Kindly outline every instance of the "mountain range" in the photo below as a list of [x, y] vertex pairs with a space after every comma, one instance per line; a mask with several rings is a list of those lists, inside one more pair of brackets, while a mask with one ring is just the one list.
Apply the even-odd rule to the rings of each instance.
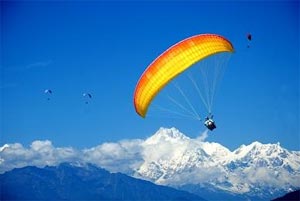
[[[144, 145], [146, 148], [155, 149], [157, 153], [162, 153], [152, 157], [143, 157], [148, 159], [136, 170], [135, 176], [150, 180], [158, 184], [167, 185], [186, 190], [197, 194], [206, 195], [206, 198], [219, 199], [226, 195], [226, 198], [234, 200], [238, 198], [257, 200], [267, 200], [297, 189], [300, 187], [300, 151], [289, 151], [281, 147], [279, 143], [275, 144], [263, 144], [258, 142], [254, 142], [249, 145], [243, 145], [233, 151], [228, 150], [227, 148], [217, 143], [209, 142], [205, 142], [195, 139], [191, 139], [174, 128], [168, 129], [161, 128], [152, 136], [145, 140]], [[221, 197], [215, 196], [220, 193]], [[150, 149], [147, 153], [151, 153]]]
[[0, 175], [1, 192], [0, 196], [1, 200], [142, 200], [173, 201], [178, 200], [205, 201], [204, 199], [190, 193], [163, 186], [156, 185], [150, 182], [136, 179], [120, 173], [110, 173], [107, 171], [90, 164], [86, 164], [82, 166], [75, 165], [73, 164], [63, 163], [57, 166], [48, 166], [41, 168], [31, 166], [15, 169]]
[[124, 140], [117, 142], [104, 143], [95, 147], [81, 150], [77, 150], [71, 147], [54, 147], [50, 141], [34, 141], [28, 149], [17, 143], [3, 145], [0, 149], [0, 172], [6, 172], [14, 168], [29, 166], [45, 167], [46, 166], [56, 166], [63, 162], [86, 164], [92, 164], [98, 167], [102, 167], [111, 172], [120, 172], [136, 178], [147, 180], [159, 185], [169, 186], [196, 194], [208, 200], [270, 200], [296, 190], [300, 188], [300, 151], [291, 151], [284, 148], [279, 144], [263, 144], [259, 142], [254, 142], [248, 145], [242, 145], [237, 149], [232, 151], [218, 143], [204, 141], [204, 137], [194, 138], [190, 138], [185, 135], [175, 128], [160, 128], [155, 134], [144, 140], [142, 139]]

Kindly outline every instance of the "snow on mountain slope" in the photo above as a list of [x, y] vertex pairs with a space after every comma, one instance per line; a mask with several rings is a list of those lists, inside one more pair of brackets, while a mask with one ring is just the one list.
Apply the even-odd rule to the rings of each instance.
[[143, 154], [144, 163], [137, 169], [136, 176], [153, 181], [155, 183], [174, 186], [181, 186], [187, 184], [197, 184], [213, 186], [220, 189], [235, 193], [245, 193], [264, 196], [263, 194], [267, 192], [272, 194], [282, 190], [287, 191], [300, 187], [300, 151], [289, 151], [281, 147], [280, 144], [262, 144], [258, 142], [254, 142], [249, 145], [243, 145], [232, 152], [225, 147], [217, 143], [209, 142], [204, 142], [198, 139], [191, 139], [187, 137], [174, 128], [168, 129], [162, 128], [152, 136], [143, 142]]
[[227, 148], [217, 143], [204, 141], [206, 134], [195, 139], [186, 136], [174, 128], [160, 128], [155, 134], [144, 140], [140, 139], [124, 140], [117, 142], [112, 142], [104, 143], [94, 147], [81, 150], [77, 150], [71, 147], [55, 147], [49, 140], [41, 141], [34, 141], [28, 149], [19, 143], [11, 144], [7, 144], [0, 147], [0, 173], [5, 172], [17, 167], [33, 166], [42, 167], [49, 165], [57, 165], [63, 162], [78, 163], [90, 163], [108, 170], [112, 172], [120, 172], [137, 177], [152, 181], [156, 183], [180, 188], [183, 186], [191, 186], [200, 189], [212, 189], [212, 192], [227, 192], [235, 194], [245, 194], [251, 196], [259, 196], [265, 200], [276, 197], [280, 193], [284, 193], [300, 188], [300, 151], [290, 151], [281, 147], [279, 143], [275, 144], [263, 144], [259, 142], [254, 142], [248, 145], [243, 145], [233, 151], [228, 150]]

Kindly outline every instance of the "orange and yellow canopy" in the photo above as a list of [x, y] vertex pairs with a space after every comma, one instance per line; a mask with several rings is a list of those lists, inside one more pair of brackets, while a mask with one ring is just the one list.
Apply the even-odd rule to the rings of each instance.
[[161, 89], [169, 83], [173, 79], [181, 73], [190, 67], [195, 63], [211, 55], [223, 52], [233, 52], [234, 50], [232, 44], [225, 38], [219, 35], [213, 34], [202, 34], [200, 35], [193, 36], [179, 42], [168, 49], [159, 56], [149, 65], [140, 78], [136, 86], [134, 94], [134, 104], [136, 112], [141, 116], [145, 117], [149, 106], [151, 102]]

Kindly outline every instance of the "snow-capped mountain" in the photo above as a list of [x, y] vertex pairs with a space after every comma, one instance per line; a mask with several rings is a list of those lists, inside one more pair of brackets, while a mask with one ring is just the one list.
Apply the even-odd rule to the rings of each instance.
[[269, 198], [284, 192], [294, 190], [300, 187], [300, 151], [289, 151], [281, 147], [280, 144], [262, 144], [258, 142], [254, 142], [249, 145], [244, 145], [233, 151], [228, 150], [227, 148], [217, 143], [205, 142], [198, 139], [191, 139], [181, 133], [176, 128], [166, 129], [162, 128], [152, 136], [144, 141], [143, 146], [143, 153], [144, 163], [136, 170], [136, 176], [147, 179], [159, 184], [174, 186], [179, 188], [185, 185], [198, 185], [202, 187], [209, 186], [221, 190], [237, 194], [242, 194], [252, 196], [258, 196], [264, 198]]
[[[251, 198], [269, 200], [281, 196], [286, 193], [300, 188], [300, 151], [290, 151], [281, 147], [279, 143], [275, 144], [263, 144], [259, 142], [254, 142], [248, 145], [243, 145], [233, 151], [230, 150], [218, 143], [204, 141], [206, 134], [205, 132], [201, 137], [193, 139], [186, 136], [174, 128], [160, 128], [155, 134], [145, 140], [141, 139], [124, 140], [117, 142], [104, 143], [94, 147], [78, 150], [71, 147], [54, 147], [51, 141], [47, 140], [43, 141], [34, 141], [28, 149], [19, 143], [11, 144], [6, 144], [0, 147], [0, 173], [27, 166], [34, 166], [41, 167], [58, 165], [64, 162], [80, 164], [90, 163], [99, 167], [103, 167], [111, 172], [120, 172], [132, 176], [152, 181], [153, 183], [184, 189], [202, 196], [204, 190], [209, 190], [210, 195], [214, 196], [218, 194], [222, 196], [211, 198], [224, 200], [224, 196], [229, 195]], [[209, 200], [211, 197], [204, 197]], [[229, 200], [227, 196], [225, 200]]]

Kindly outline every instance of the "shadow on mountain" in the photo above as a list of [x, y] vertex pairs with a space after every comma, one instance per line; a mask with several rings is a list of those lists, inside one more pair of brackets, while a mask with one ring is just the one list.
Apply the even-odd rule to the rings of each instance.
[[272, 200], [273, 201], [299, 201], [300, 199], [300, 190], [296, 190], [298, 191], [294, 191], [287, 194], [283, 196]]

